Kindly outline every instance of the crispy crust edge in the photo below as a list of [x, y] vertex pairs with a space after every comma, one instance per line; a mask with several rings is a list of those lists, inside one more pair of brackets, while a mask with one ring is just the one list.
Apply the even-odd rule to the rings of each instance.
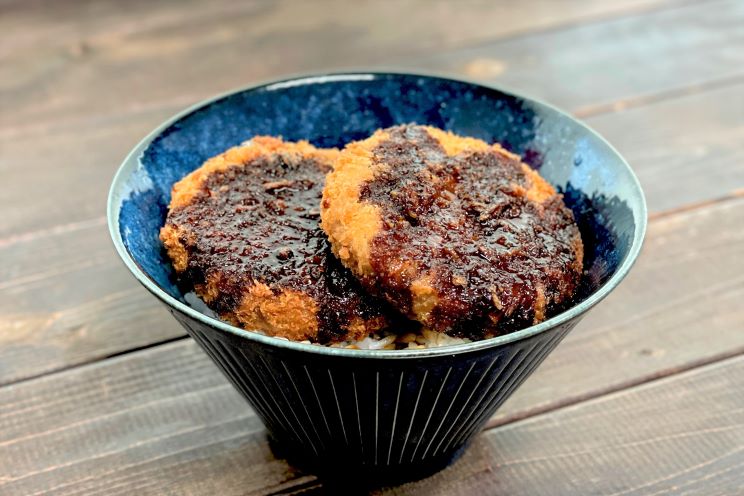
[[370, 252], [373, 239], [381, 231], [382, 223], [379, 207], [360, 200], [361, 187], [376, 176], [377, 172], [372, 162], [373, 151], [377, 144], [388, 138], [388, 133], [378, 129], [371, 137], [364, 140], [350, 143], [339, 155], [335, 163], [334, 170], [327, 175], [321, 203], [321, 227], [328, 236], [334, 253], [345, 266], [358, 276], [371, 276], [373, 272], [370, 263]]

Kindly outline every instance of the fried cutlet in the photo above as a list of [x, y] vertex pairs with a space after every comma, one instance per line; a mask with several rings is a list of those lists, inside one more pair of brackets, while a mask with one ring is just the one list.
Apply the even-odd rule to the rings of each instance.
[[334, 171], [327, 177], [321, 207], [322, 227], [328, 235], [335, 254], [352, 271], [369, 291], [385, 298], [396, 309], [436, 331], [477, 339], [512, 331], [544, 320], [556, 306], [569, 300], [576, 289], [582, 273], [583, 245], [574, 218], [555, 189], [516, 155], [480, 140], [458, 136], [432, 127], [407, 125], [380, 130], [366, 140], [349, 144], [338, 157]]
[[255, 137], [249, 142], [215, 157], [174, 185], [166, 223], [159, 235], [178, 275], [194, 287], [197, 294], [224, 319], [243, 328], [298, 341], [306, 340], [323, 343], [360, 339], [384, 327], [386, 318], [380, 301], [366, 294], [354, 277], [332, 254], [326, 236], [319, 226], [319, 206], [325, 177], [339, 151], [317, 149], [306, 142], [291, 143], [270, 137]]

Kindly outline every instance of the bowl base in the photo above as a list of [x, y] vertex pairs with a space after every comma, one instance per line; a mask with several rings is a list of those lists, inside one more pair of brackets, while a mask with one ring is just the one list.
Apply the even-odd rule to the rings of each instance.
[[302, 456], [292, 447], [288, 446], [269, 435], [269, 442], [272, 452], [276, 457], [285, 459], [289, 464], [303, 472], [317, 476], [323, 484], [326, 489], [332, 489], [340, 494], [351, 494], [354, 490], [367, 489], [374, 489], [386, 486], [396, 485], [426, 478], [444, 469], [459, 459], [467, 448], [467, 444], [447, 453], [417, 463], [390, 465], [377, 465], [346, 460], [342, 461], [332, 461], [326, 458], [311, 456]]

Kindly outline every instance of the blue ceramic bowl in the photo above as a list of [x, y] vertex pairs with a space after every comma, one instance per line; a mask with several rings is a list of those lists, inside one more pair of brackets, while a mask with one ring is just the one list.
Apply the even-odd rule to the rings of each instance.
[[[134, 148], [117, 173], [110, 192], [107, 217], [116, 250], [137, 279], [165, 305], [253, 407], [278, 445], [290, 456], [322, 471], [324, 466], [359, 476], [412, 478], [443, 467], [460, 454], [499, 406], [514, 392], [590, 308], [610, 293], [627, 273], [639, 253], [646, 228], [646, 206], [639, 183], [626, 162], [605, 140], [570, 116], [546, 104], [473, 83], [424, 75], [381, 73], [348, 73], [297, 78], [246, 88], [202, 102], [165, 122]], [[338, 349], [285, 341], [232, 327], [191, 308], [173, 281], [173, 275], [158, 238], [159, 227], [163, 224], [172, 184], [216, 154], [255, 135], [280, 135], [289, 140], [306, 139], [319, 147], [337, 147], [368, 136], [376, 129], [411, 122], [431, 125], [500, 144], [517, 153], [561, 191], [576, 216], [584, 239], [586, 275], [580, 297], [574, 307], [540, 324], [507, 335], [467, 344], [432, 349], [399, 351]]]

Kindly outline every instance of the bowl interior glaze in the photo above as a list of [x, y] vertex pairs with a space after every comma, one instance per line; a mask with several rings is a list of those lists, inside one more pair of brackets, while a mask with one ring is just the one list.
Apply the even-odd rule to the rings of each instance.
[[[278, 346], [300, 348], [317, 353], [402, 356], [441, 353], [495, 345], [529, 336], [583, 313], [609, 293], [625, 275], [638, 254], [646, 226], [646, 205], [637, 179], [619, 154], [601, 137], [571, 117], [546, 104], [468, 82], [430, 76], [387, 73], [352, 73], [306, 77], [247, 88], [198, 104], [160, 126], [131, 152], [113, 182], [109, 200], [109, 223], [117, 250], [137, 278], [164, 302], [225, 331]], [[351, 141], [367, 137], [378, 128], [405, 123], [427, 124], [500, 144], [518, 154], [564, 194], [567, 205], [574, 211], [584, 240], [586, 277], [575, 306], [540, 324], [509, 335], [439, 350], [383, 351], [340, 350], [288, 342], [236, 329], [191, 309], [174, 281], [171, 268], [157, 236], [166, 214], [172, 184], [202, 164], [207, 159], [256, 135], [276, 135], [288, 140], [306, 139], [318, 147], [341, 147]]]

